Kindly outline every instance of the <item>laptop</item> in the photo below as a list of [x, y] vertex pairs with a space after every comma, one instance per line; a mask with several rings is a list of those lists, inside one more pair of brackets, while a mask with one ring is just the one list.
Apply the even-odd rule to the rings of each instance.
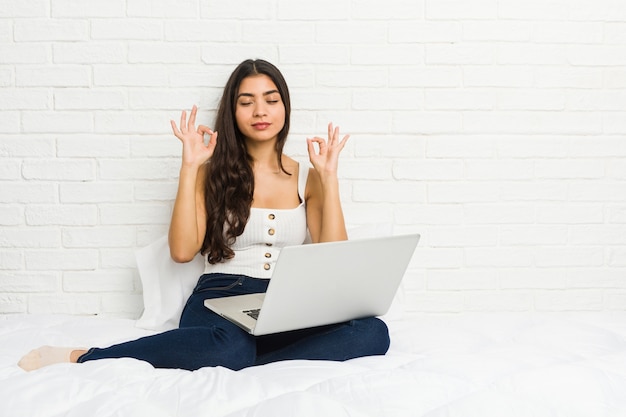
[[349, 321], [353, 319], [384, 315], [389, 309], [420, 238], [419, 234], [403, 235], [284, 247], [280, 252], [266, 293], [241, 295], [228, 297], [206, 299], [204, 303], [206, 307], [234, 323], [249, 333], [256, 336], [301, 329]]

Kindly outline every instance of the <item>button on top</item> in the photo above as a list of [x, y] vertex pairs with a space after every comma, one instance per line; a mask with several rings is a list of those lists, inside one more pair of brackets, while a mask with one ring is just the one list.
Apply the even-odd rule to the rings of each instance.
[[275, 219], [275, 214], [269, 214], [268, 217], [268, 219], [273, 220]]

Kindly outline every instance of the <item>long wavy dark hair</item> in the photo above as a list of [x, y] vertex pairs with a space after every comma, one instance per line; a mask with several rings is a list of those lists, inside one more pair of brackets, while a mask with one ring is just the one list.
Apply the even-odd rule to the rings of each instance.
[[272, 64], [266, 61], [249, 59], [238, 65], [231, 75], [225, 87], [217, 112], [214, 130], [218, 132], [217, 144], [210, 162], [206, 165], [205, 192], [205, 200], [207, 219], [207, 230], [201, 250], [202, 254], [207, 256], [209, 263], [214, 264], [234, 257], [234, 251], [230, 248], [238, 236], [242, 234], [249, 218], [254, 189], [254, 176], [252, 166], [252, 159], [248, 152], [245, 139], [237, 125], [235, 114], [240, 84], [246, 77], [265, 74], [276, 84], [285, 108], [285, 122], [276, 142], [276, 150], [278, 166], [284, 172], [290, 175], [284, 168], [281, 157], [290, 126], [290, 100], [288, 88], [284, 78], [278, 69]]

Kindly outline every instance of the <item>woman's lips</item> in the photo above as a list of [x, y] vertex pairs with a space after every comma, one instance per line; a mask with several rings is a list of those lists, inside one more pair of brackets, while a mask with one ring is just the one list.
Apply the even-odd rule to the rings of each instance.
[[254, 123], [252, 126], [257, 130], [265, 130], [272, 124], [264, 122], [260, 122], [258, 123]]

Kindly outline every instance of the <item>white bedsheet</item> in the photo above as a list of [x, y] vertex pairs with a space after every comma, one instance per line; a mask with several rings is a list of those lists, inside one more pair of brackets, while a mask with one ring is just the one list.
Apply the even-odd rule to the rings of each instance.
[[15, 365], [22, 354], [42, 344], [66, 346], [102, 346], [152, 333], [135, 327], [132, 320], [57, 316], [0, 316], [0, 416], [61, 416], [74, 417], [97, 416], [226, 416], [230, 417], [301, 416], [363, 416], [492, 417], [541, 416], [577, 417], [626, 416], [626, 313], [519, 314], [494, 314], [467, 314], [445, 317], [420, 317], [389, 322], [393, 346], [386, 357], [363, 358], [341, 363], [317, 361], [288, 361], [250, 368], [236, 372], [221, 368], [206, 368], [196, 371], [154, 369], [147, 363], [130, 359], [92, 361], [81, 365], [69, 364], [58, 365], [27, 373]]

